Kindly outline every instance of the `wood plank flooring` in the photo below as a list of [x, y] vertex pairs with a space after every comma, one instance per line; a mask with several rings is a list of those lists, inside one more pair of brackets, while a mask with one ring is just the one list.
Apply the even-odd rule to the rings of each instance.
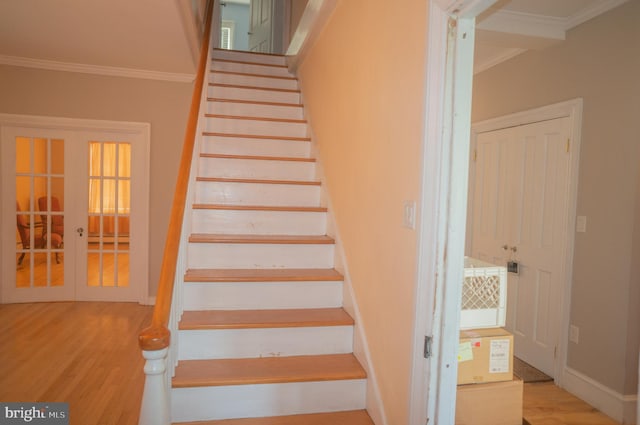
[[551, 381], [542, 383], [528, 383], [524, 385], [523, 415], [530, 425], [619, 425], [619, 423], [603, 414], [585, 402], [556, 386]]
[[138, 332], [150, 323], [152, 307], [128, 303], [66, 303], [16, 304], [0, 305], [0, 334], [3, 340], [0, 346], [0, 401], [69, 402], [70, 425], [137, 425], [144, 380], [143, 368], [144, 364], [137, 341]]
[[[70, 402], [70, 425], [137, 425], [144, 378], [142, 369], [144, 362], [137, 344], [137, 336], [140, 330], [150, 323], [152, 308], [130, 303], [45, 303], [0, 305], [0, 333], [2, 340], [0, 347], [0, 401], [47, 401]], [[565, 391], [548, 382], [524, 384], [524, 416], [531, 425], [619, 425], [614, 421]], [[347, 421], [332, 424], [354, 425], [359, 422]]]

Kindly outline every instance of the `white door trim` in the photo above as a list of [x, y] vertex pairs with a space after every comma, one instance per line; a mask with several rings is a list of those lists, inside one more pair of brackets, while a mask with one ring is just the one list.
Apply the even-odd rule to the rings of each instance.
[[[103, 131], [112, 133], [135, 134], [139, 135], [145, 145], [146, 156], [144, 170], [139, 170], [139, 174], [147, 188], [150, 181], [149, 176], [150, 168], [149, 164], [150, 134], [150, 123], [97, 120], [42, 116], [7, 114], [0, 114], [0, 130], [4, 127], [19, 127], [52, 129], [74, 131]], [[147, 249], [141, 259], [146, 265], [141, 271], [137, 301], [145, 305], [148, 301], [148, 242]], [[147, 242], [149, 237], [148, 220], [138, 225], [142, 238]], [[148, 190], [147, 195], [140, 203], [142, 209], [141, 214], [148, 218], [149, 210]], [[4, 193], [5, 182], [0, 182], [0, 200]], [[0, 243], [0, 258], [4, 258], [5, 254]], [[5, 299], [0, 285], [0, 302]], [[5, 211], [0, 211], [0, 224], [5, 219], [1, 216]]]
[[[425, 99], [426, 108], [421, 202], [418, 241], [418, 261], [414, 332], [414, 345], [409, 417], [411, 425], [438, 424], [445, 425], [454, 424], [457, 375], [457, 353], [459, 341], [460, 288], [463, 277], [468, 174], [468, 166], [475, 25], [475, 17], [493, 4], [496, 0], [429, 0], [429, 38]], [[424, 339], [426, 335], [433, 337], [431, 359], [423, 359]]]
[[[569, 180], [567, 190], [568, 207], [565, 219], [568, 231], [562, 250], [563, 269], [561, 273], [562, 297], [560, 304], [560, 311], [561, 329], [559, 334], [558, 351], [554, 367], [555, 382], [558, 386], [562, 386], [567, 357], [568, 329], [570, 310], [573, 256], [574, 250], [574, 232], [570, 231], [575, 228], [577, 201], [578, 171], [581, 141], [582, 115], [583, 101], [579, 98], [487, 120], [472, 124], [472, 143], [474, 150], [477, 142], [477, 135], [481, 133], [565, 117], [569, 118], [571, 127], [569, 149], [570, 158], [569, 169]], [[472, 216], [473, 199], [470, 198], [469, 226], [473, 225]], [[468, 236], [470, 243], [472, 235]]]

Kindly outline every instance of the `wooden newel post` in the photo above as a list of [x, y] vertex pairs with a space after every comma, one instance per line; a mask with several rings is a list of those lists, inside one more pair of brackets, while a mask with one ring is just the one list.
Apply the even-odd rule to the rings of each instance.
[[146, 360], [144, 368], [145, 375], [145, 381], [142, 401], [139, 420], [139, 425], [171, 425], [168, 379], [166, 375], [167, 358], [169, 347], [170, 331], [164, 327], [151, 327], [143, 331], [140, 335], [139, 340], [143, 356]]

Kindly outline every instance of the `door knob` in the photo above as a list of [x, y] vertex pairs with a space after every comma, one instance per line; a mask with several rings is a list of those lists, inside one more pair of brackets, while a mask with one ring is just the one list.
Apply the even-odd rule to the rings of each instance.
[[83, 236], [84, 229], [81, 227], [80, 227], [76, 229], [76, 232], [80, 235], [78, 236]]

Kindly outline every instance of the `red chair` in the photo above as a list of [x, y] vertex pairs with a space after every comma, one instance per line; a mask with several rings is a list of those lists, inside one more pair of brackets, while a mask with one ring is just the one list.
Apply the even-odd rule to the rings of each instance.
[[[22, 249], [26, 250], [30, 250], [30, 227], [26, 219], [27, 215], [22, 214], [16, 214], [17, 220], [17, 228], [21, 241]], [[34, 235], [34, 248], [40, 248], [44, 246], [44, 241], [41, 235]], [[24, 258], [27, 252], [22, 252], [18, 260], [18, 265], [21, 265]], [[21, 213], [21, 209], [19, 204], [16, 200], [16, 212]]]
[[[48, 235], [50, 235], [51, 241], [51, 248], [58, 249], [62, 249], [64, 234], [64, 220], [63, 215], [49, 215], [50, 221], [50, 230], [48, 227], [47, 214], [41, 215], [43, 226], [43, 231], [42, 236], [45, 247]], [[40, 212], [45, 212], [49, 211], [48, 206], [48, 197], [40, 197], [38, 200], [38, 204]], [[50, 197], [51, 212], [60, 212], [61, 210], [58, 198], [56, 197]], [[56, 263], [60, 263], [58, 251], [55, 253], [56, 259]]]

